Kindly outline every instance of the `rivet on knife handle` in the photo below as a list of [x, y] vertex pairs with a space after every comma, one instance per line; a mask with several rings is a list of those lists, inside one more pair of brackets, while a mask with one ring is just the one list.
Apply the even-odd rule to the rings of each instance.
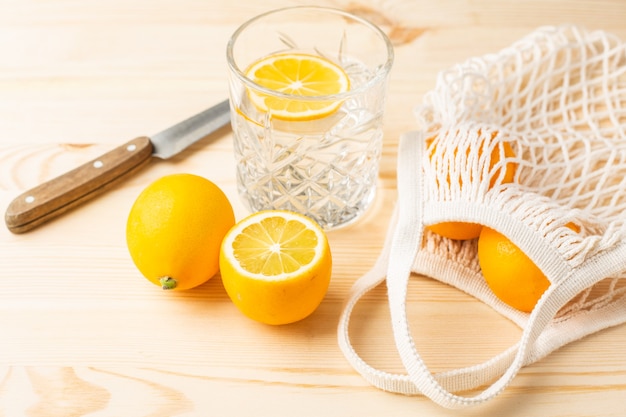
[[152, 158], [152, 145], [148, 137], [139, 137], [128, 142], [93, 160], [36, 187], [20, 195], [13, 200], [8, 207], [5, 214], [5, 221], [8, 228], [12, 233], [22, 233], [32, 229], [45, 222], [98, 195], [116, 183], [120, 179], [144, 166]]

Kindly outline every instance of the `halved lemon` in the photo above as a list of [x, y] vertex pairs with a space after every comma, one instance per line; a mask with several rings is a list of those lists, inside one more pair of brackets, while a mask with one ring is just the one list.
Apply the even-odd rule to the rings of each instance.
[[332, 263], [330, 248], [325, 233], [316, 222], [309, 218], [293, 212], [276, 210], [268, 210], [258, 212], [238, 222], [226, 235], [222, 243], [220, 257], [220, 268], [223, 284], [229, 297], [241, 312], [252, 319], [263, 323], [276, 325], [292, 323], [306, 318], [316, 310], [327, 292], [331, 277]]
[[324, 117], [336, 111], [340, 106], [342, 101], [338, 99], [328, 100], [313, 100], [309, 98], [328, 96], [344, 93], [350, 89], [350, 80], [347, 74], [340, 66], [321, 56], [303, 53], [280, 53], [267, 56], [255, 62], [245, 71], [245, 75], [259, 85], [272, 90], [294, 96], [289, 98], [272, 96], [249, 90], [249, 96], [254, 105], [262, 111], [270, 113], [273, 117], [284, 120], [311, 120]]

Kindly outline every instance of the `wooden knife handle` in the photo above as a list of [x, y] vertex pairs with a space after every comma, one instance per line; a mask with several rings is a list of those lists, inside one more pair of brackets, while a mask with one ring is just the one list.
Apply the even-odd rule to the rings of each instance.
[[22, 233], [30, 230], [51, 219], [100, 194], [126, 176], [132, 174], [151, 160], [152, 152], [152, 145], [148, 137], [139, 137], [128, 142], [93, 160], [36, 187], [16, 197], [9, 205], [5, 214], [5, 222], [9, 230], [14, 233]]

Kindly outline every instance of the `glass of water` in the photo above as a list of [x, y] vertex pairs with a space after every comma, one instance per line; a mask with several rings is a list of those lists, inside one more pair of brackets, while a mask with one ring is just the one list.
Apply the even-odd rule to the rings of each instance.
[[238, 192], [249, 210], [280, 209], [296, 211], [311, 217], [327, 230], [351, 223], [366, 211], [375, 197], [383, 135], [383, 115], [388, 78], [393, 61], [393, 48], [388, 38], [380, 28], [365, 20], [340, 10], [320, 7], [292, 7], [269, 12], [251, 19], [236, 30], [227, 46], [231, 111]]

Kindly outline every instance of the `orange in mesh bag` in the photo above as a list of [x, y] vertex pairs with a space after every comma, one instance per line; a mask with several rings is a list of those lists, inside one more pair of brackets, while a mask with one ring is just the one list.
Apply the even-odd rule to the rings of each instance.
[[[568, 26], [541, 28], [497, 54], [471, 59], [440, 74], [435, 87], [416, 111], [421, 130], [402, 135], [398, 157], [398, 200], [384, 249], [374, 267], [354, 284], [339, 321], [338, 343], [349, 362], [372, 384], [384, 390], [410, 395], [423, 394], [446, 408], [461, 408], [485, 402], [501, 393], [520, 370], [566, 344], [607, 327], [626, 323], [626, 45], [610, 34]], [[412, 272], [428, 276], [461, 289], [494, 308], [523, 329], [519, 342], [484, 363], [440, 373], [431, 373], [418, 352], [407, 322], [406, 303], [408, 281]], [[446, 222], [477, 224], [492, 228], [511, 240], [546, 276], [550, 284], [529, 314], [503, 303], [487, 286], [477, 258], [477, 239], [451, 240], [425, 229]], [[378, 370], [363, 360], [352, 346], [348, 331], [351, 312], [362, 295], [386, 280], [394, 340], [407, 374], [395, 374]], [[493, 151], [506, 142], [513, 152]], [[467, 397], [461, 393], [479, 388], [479, 393]], [[439, 142], [435, 151], [429, 142], [436, 136]], [[507, 174], [507, 166], [515, 166], [514, 176]]]

